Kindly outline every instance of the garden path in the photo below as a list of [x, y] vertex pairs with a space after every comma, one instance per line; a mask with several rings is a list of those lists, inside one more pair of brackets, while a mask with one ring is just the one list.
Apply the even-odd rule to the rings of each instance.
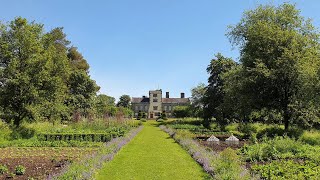
[[100, 171], [96, 175], [96, 179], [100, 180], [113, 179], [111, 180], [122, 179], [175, 179], [173, 180], [182, 179], [186, 180], [190, 179], [194, 180], [199, 179], [206, 179], [208, 176], [203, 170], [192, 158], [189, 154], [166, 133], [162, 131], [157, 127], [157, 123], [154, 121], [149, 121], [144, 124], [144, 128], [132, 141], [122, 148], [112, 161], [106, 163]]

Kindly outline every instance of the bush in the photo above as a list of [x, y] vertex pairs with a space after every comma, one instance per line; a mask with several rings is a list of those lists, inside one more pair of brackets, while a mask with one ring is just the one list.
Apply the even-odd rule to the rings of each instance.
[[19, 165], [15, 167], [15, 174], [17, 175], [21, 175], [25, 174], [26, 168], [24, 166], [20, 165]]
[[261, 143], [250, 145], [245, 145], [241, 150], [244, 156], [247, 161], [263, 161], [279, 159], [293, 158], [300, 159], [307, 159], [311, 160], [315, 162], [320, 162], [320, 157], [319, 153], [317, 153], [320, 149], [320, 147], [313, 147], [307, 144], [304, 144], [300, 141], [293, 140], [288, 137], [277, 137], [271, 140], [266, 140]]
[[3, 174], [8, 172], [8, 170], [7, 166], [3, 165], [0, 165], [0, 174]]
[[179, 118], [181, 118], [190, 117], [192, 113], [190, 107], [188, 106], [175, 106], [173, 109], [173, 113], [174, 117]]
[[261, 178], [264, 179], [319, 179], [320, 177], [320, 166], [319, 166], [315, 163], [308, 161], [302, 162], [304, 161], [283, 160], [279, 160], [281, 161], [273, 161], [270, 163], [262, 165], [256, 165], [252, 166], [253, 173], [254, 172], [260, 174]]
[[227, 148], [219, 154], [218, 158], [213, 162], [214, 164], [216, 176], [215, 175], [216, 179], [234, 179], [232, 180], [241, 179], [245, 179], [249, 177], [243, 177], [239, 176], [243, 170], [241, 166], [241, 163], [240, 158], [237, 154], [236, 151], [230, 148]]
[[160, 119], [155, 120], [158, 122], [164, 122], [164, 120], [160, 118]]
[[143, 112], [142, 115], [142, 119], [146, 119], [147, 117], [145, 112]]
[[283, 130], [285, 129], [281, 127], [269, 127], [257, 133], [257, 138], [260, 139], [265, 136], [271, 138], [273, 138], [279, 136], [287, 136], [292, 138], [296, 138], [300, 137], [303, 132], [303, 130], [299, 128], [291, 128], [287, 131]]
[[161, 117], [160, 118], [164, 120], [167, 120], [167, 116], [165, 112], [163, 112], [162, 114], [161, 112]]
[[138, 113], [137, 120], [140, 120], [142, 117], [142, 112], [140, 110]]
[[300, 138], [300, 140], [311, 145], [320, 145], [320, 132], [318, 131], [305, 131]]

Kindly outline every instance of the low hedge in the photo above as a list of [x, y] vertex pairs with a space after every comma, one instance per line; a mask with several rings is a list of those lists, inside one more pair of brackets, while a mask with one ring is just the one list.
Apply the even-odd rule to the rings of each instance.
[[99, 142], [107, 142], [111, 140], [112, 138], [124, 136], [125, 132], [111, 132], [109, 133], [50, 133], [38, 134], [37, 136], [38, 140], [43, 141], [80, 141]]

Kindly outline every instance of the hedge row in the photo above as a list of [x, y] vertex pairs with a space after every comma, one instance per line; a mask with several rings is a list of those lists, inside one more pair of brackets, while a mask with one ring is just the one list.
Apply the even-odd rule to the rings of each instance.
[[112, 138], [119, 137], [123, 136], [125, 132], [123, 131], [119, 132], [101, 133], [56, 133], [42, 134], [38, 134], [38, 139], [41, 141], [80, 141], [99, 142], [107, 142], [111, 140]]

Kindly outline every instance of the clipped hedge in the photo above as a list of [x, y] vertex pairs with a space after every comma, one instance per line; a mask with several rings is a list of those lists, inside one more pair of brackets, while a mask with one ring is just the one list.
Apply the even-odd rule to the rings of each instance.
[[48, 133], [38, 134], [37, 136], [38, 140], [43, 141], [80, 141], [99, 142], [107, 142], [114, 138], [123, 136], [126, 133], [123, 131], [118, 131], [120, 132], [101, 133]]

